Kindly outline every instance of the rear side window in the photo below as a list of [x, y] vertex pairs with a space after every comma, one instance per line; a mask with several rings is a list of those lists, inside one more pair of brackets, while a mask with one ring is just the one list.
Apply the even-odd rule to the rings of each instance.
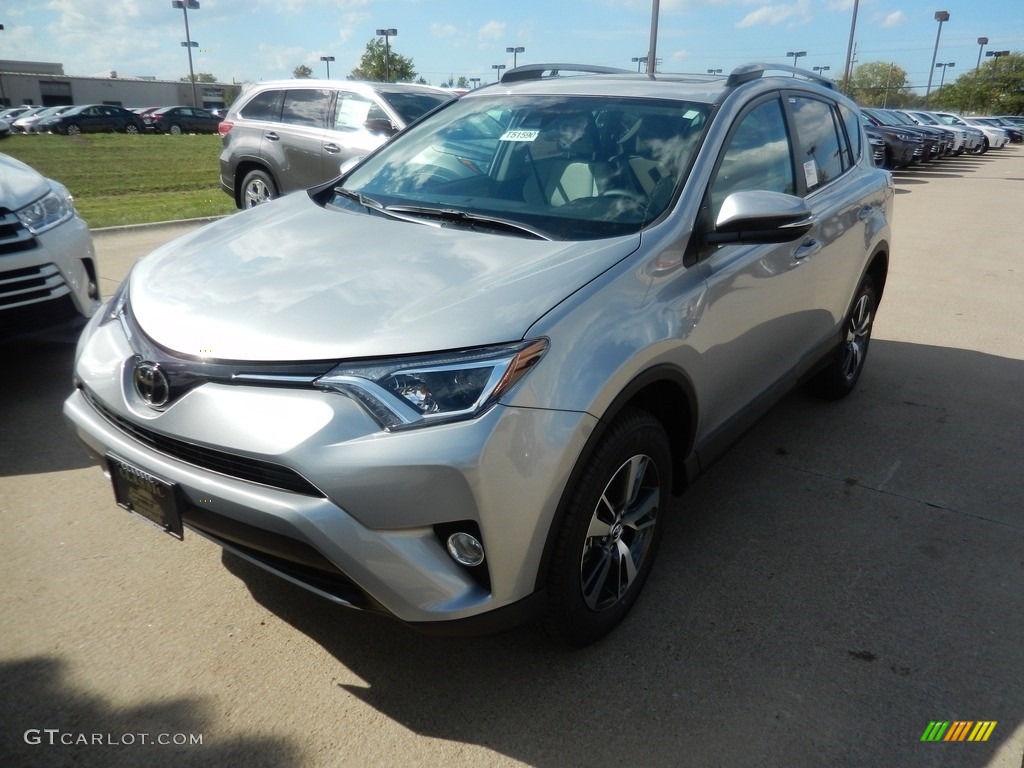
[[834, 111], [829, 103], [811, 97], [801, 96], [790, 96], [789, 101], [797, 136], [797, 167], [802, 170], [808, 192], [812, 192], [821, 186], [837, 178], [844, 171], [843, 154], [845, 150], [845, 141], [839, 129]]
[[446, 94], [418, 93], [414, 92], [395, 92], [381, 91], [382, 96], [400, 116], [403, 122], [407, 124], [417, 119], [427, 112], [450, 100], [450, 96]]
[[254, 120], [275, 121], [280, 120], [280, 112], [282, 91], [276, 90], [268, 90], [256, 95], [241, 109], [240, 114], [243, 118]]
[[325, 127], [331, 98], [331, 91], [320, 89], [299, 89], [286, 91], [282, 112], [281, 122], [288, 124], [315, 127]]

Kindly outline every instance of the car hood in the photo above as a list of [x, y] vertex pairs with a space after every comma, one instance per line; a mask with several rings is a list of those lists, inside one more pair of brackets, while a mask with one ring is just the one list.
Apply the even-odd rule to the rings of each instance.
[[29, 166], [4, 154], [0, 154], [0, 207], [4, 207], [10, 210], [17, 210], [45, 195], [50, 188], [45, 178]]
[[132, 272], [129, 296], [132, 312], [143, 331], [161, 346], [181, 353], [225, 360], [274, 361], [323, 360], [399, 355], [477, 346], [519, 340], [543, 314], [638, 247], [640, 235], [588, 242], [553, 242], [422, 225], [358, 213], [324, 209], [300, 192], [227, 218], [165, 245], [140, 262]]

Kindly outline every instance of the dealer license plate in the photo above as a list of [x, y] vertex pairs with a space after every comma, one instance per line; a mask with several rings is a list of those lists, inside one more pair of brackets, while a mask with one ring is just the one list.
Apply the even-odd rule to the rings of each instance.
[[164, 480], [109, 453], [107, 457], [116, 501], [118, 505], [156, 525], [167, 533], [179, 539], [184, 539], [176, 484]]

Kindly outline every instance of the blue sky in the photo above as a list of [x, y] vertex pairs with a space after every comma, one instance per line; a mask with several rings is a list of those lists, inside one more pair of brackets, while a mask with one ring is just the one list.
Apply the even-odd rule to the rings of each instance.
[[[569, 61], [632, 68], [631, 58], [647, 54], [653, 4], [648, 0], [519, 0], [500, 4], [483, 0], [200, 0], [201, 9], [188, 12], [196, 72], [211, 72], [224, 83], [289, 77], [299, 64], [309, 65], [317, 78], [327, 75], [321, 55], [335, 55], [330, 74], [341, 78], [354, 67], [377, 27], [397, 28], [393, 49], [412, 58], [419, 74], [436, 86], [453, 76], [480, 77], [484, 83], [494, 80], [493, 64], [513, 65], [505, 47], [524, 46], [519, 63]], [[171, 0], [0, 0], [0, 59], [61, 62], [69, 75], [93, 75], [114, 70], [120, 75], [177, 79], [188, 73], [183, 13], [171, 8]], [[853, 0], [662, 0], [657, 53], [664, 71], [703, 72], [710, 68], [730, 69], [747, 61], [787, 62], [786, 51], [807, 51], [802, 67], [829, 66], [828, 75], [842, 76], [851, 24]], [[977, 64], [980, 35], [990, 39], [985, 49], [1024, 52], [1024, 0], [860, 0], [856, 31], [857, 62], [890, 61], [906, 69], [912, 84], [925, 88], [938, 29], [934, 11], [947, 10], [951, 19], [942, 26], [938, 62], [956, 62], [946, 73], [947, 82]]]

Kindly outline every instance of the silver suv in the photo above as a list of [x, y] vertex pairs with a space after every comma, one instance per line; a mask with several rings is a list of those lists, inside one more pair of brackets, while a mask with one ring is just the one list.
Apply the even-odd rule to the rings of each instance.
[[536, 66], [513, 69], [498, 86], [477, 89], [412, 126], [335, 182], [224, 219], [157, 250], [139, 263], [82, 337], [66, 417], [111, 479], [117, 503], [179, 538], [187, 527], [254, 563], [342, 605], [380, 612], [434, 632], [482, 631], [540, 618], [552, 633], [580, 646], [602, 637], [627, 615], [650, 573], [672, 497], [788, 389], [804, 380], [828, 398], [846, 396], [859, 380], [888, 270], [894, 190], [889, 172], [874, 167], [855, 106], [818, 77], [788, 67], [777, 77], [758, 64], [721, 77], [607, 72], [569, 76]]
[[451, 92], [420, 85], [327, 81], [300, 79], [256, 84], [240, 96], [218, 127], [224, 144], [220, 157], [220, 181], [222, 189], [234, 198], [239, 208], [252, 207], [275, 197], [319, 184], [337, 177], [343, 164], [351, 158], [364, 156], [385, 142], [406, 125], [454, 97]]

